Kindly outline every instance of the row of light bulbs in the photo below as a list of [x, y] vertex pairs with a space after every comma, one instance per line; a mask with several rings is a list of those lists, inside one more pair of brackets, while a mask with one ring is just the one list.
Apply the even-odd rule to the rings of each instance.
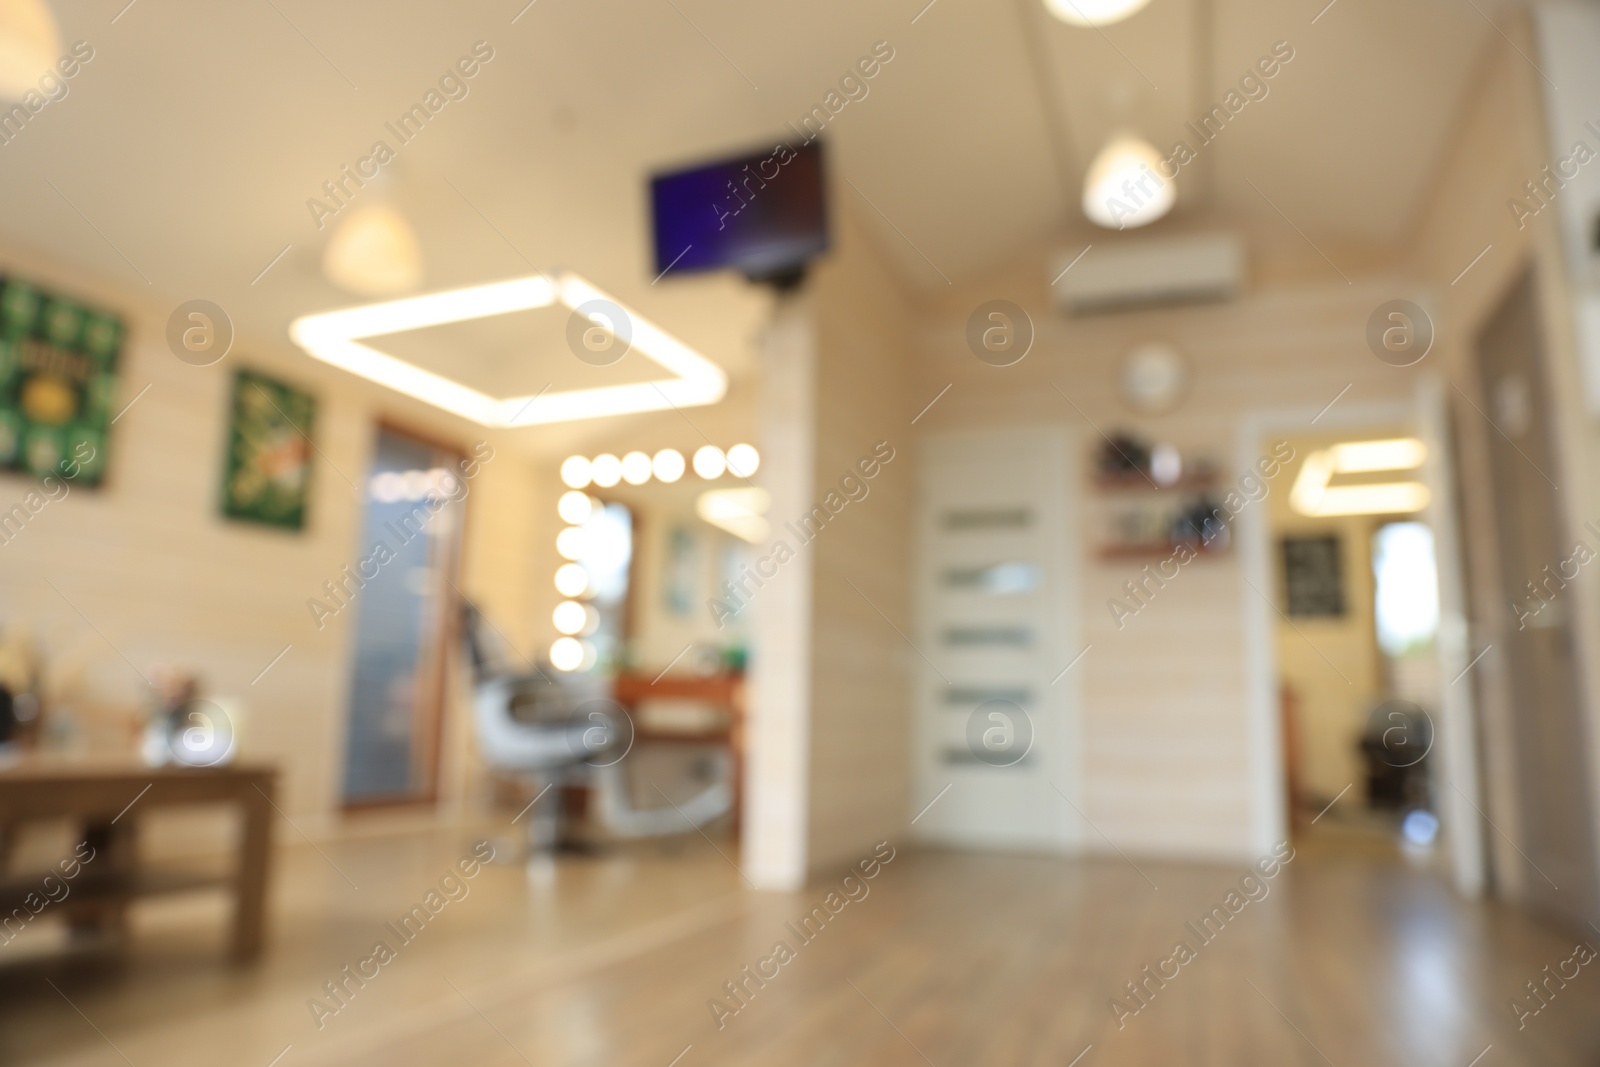
[[[585, 534], [582, 527], [596, 508], [598, 502], [575, 487], [562, 494], [557, 503], [558, 516], [567, 524], [557, 535], [556, 548], [565, 561], [557, 568], [554, 580], [557, 590], [565, 599], [555, 607], [552, 617], [553, 626], [562, 636], [554, 641], [549, 650], [550, 663], [558, 670], [568, 672], [592, 667], [597, 659], [597, 649], [586, 637], [596, 631], [600, 622], [598, 608], [577, 599], [589, 592], [589, 575], [587, 569], [577, 561], [583, 554]], [[567, 478], [567, 468], [563, 464], [563, 477]]]
[[[601, 503], [584, 491], [590, 485], [608, 489], [621, 481], [640, 486], [653, 478], [666, 483], [678, 482], [690, 465], [679, 451], [668, 448], [651, 455], [635, 450], [620, 457], [607, 453], [591, 458], [579, 455], [570, 456], [561, 464], [561, 479], [570, 488], [557, 499], [557, 515], [566, 524], [556, 537], [556, 549], [563, 559], [554, 576], [555, 589], [565, 598], [553, 609], [552, 625], [561, 635], [548, 648], [551, 666], [565, 672], [591, 669], [599, 656], [594, 643], [587, 639], [601, 625], [598, 608], [579, 599], [590, 593], [590, 574], [580, 561], [591, 547], [584, 527]], [[740, 443], [724, 451], [712, 445], [703, 446], [692, 455], [692, 468], [701, 479], [714, 480], [729, 472], [744, 479], [754, 474], [760, 465], [760, 454], [752, 445]]]
[[[563, 482], [573, 490], [580, 490], [592, 485], [608, 489], [622, 482], [637, 486], [654, 478], [665, 483], [676, 483], [690, 466], [678, 449], [665, 448], [651, 456], [641, 451], [632, 451], [619, 458], [609, 452], [591, 458], [579, 455], [570, 456], [562, 463], [560, 471]], [[728, 471], [738, 477], [748, 478], [756, 472], [760, 463], [760, 454], [752, 445], [740, 443], [725, 451], [712, 445], [704, 445], [693, 453], [692, 469], [702, 479], [715, 480]]]

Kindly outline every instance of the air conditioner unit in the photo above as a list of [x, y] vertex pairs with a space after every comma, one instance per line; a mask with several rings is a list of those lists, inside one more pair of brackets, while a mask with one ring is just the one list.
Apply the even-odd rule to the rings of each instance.
[[1096, 245], [1069, 271], [1070, 255], [1064, 254], [1054, 263], [1052, 292], [1058, 305], [1069, 314], [1080, 315], [1169, 304], [1227, 300], [1237, 295], [1243, 281], [1244, 253], [1242, 241], [1229, 233], [1165, 238], [1143, 238]]

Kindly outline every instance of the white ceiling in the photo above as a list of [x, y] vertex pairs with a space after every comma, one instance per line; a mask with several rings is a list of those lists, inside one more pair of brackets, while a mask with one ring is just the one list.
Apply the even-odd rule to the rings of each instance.
[[[0, 233], [63, 262], [143, 288], [165, 303], [205, 296], [224, 306], [248, 335], [281, 338], [295, 315], [359, 302], [321, 279], [317, 261], [328, 232], [315, 227], [305, 201], [388, 133], [385, 129], [481, 38], [495, 57], [398, 157], [386, 192], [416, 225], [427, 260], [427, 288], [462, 285], [558, 267], [572, 268], [741, 376], [762, 305], [734, 278], [652, 281], [643, 179], [660, 166], [769, 141], [810, 110], [879, 39], [891, 42], [896, 56], [827, 130], [838, 196], [851, 201], [915, 285], [982, 275], [1045, 237], [1084, 228], [1076, 203], [1084, 167], [1111, 128], [1129, 125], [1164, 148], [1279, 39], [1291, 42], [1297, 56], [1180, 179], [1179, 211], [1280, 227], [1280, 211], [1306, 232], [1388, 243], [1403, 238], [1466, 86], [1497, 6], [1453, 0], [1338, 0], [1313, 23], [1327, 0], [1155, 0], [1138, 16], [1103, 31], [1069, 28], [1048, 17], [1038, 0], [753, 3], [725, 0], [537, 0], [512, 22], [525, 0], [484, 2], [232, 0], [225, 4], [140, 0], [117, 17], [113, 3], [55, 4], [65, 40], [87, 39], [96, 51], [63, 100], [50, 103], [12, 144], [0, 147]], [[252, 281], [287, 244], [289, 253], [253, 285]]]
[[601, 366], [574, 359], [567, 345], [567, 326], [570, 312], [560, 304], [547, 307], [368, 338], [361, 342], [494, 397], [534, 396], [548, 389], [552, 393], [661, 380], [673, 375], [630, 346], [616, 361]]

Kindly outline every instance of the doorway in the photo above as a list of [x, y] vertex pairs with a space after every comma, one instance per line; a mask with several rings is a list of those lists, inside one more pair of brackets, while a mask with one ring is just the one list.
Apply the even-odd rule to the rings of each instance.
[[1287, 436], [1295, 455], [1287, 466], [1287, 491], [1269, 496], [1267, 513], [1276, 615], [1273, 625], [1288, 821], [1297, 841], [1373, 855], [1405, 856], [1425, 865], [1441, 863], [1441, 820], [1448, 807], [1435, 736], [1443, 699], [1439, 653], [1440, 603], [1435, 537], [1429, 518], [1431, 492], [1423, 474], [1429, 447], [1410, 422], [1398, 421]]
[[342, 801], [346, 808], [431, 802], [436, 799], [447, 663], [452, 640], [466, 491], [459, 452], [390, 427], [380, 427], [367, 479], [362, 530], [354, 561], [328, 589], [330, 600], [355, 613]]

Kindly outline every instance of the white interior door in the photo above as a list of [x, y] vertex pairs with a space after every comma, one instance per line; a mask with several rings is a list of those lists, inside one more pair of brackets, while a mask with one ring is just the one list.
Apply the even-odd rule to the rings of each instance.
[[922, 839], [963, 846], [1059, 848], [1075, 843], [1078, 823], [1062, 793], [1076, 800], [1075, 673], [1064, 671], [1081, 650], [1073, 644], [1072, 540], [1070, 444], [1066, 432], [1050, 429], [980, 431], [932, 436], [922, 443], [919, 468], [918, 645], [926, 654], [917, 684], [917, 763], [912, 815], [939, 797], [913, 824]]

